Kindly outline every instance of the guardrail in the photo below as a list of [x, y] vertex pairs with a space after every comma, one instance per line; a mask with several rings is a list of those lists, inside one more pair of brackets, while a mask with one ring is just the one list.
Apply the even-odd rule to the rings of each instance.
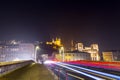
[[27, 61], [21, 61], [7, 62], [1, 62], [0, 65], [0, 75], [5, 74], [6, 73], [17, 69], [32, 63], [35, 61], [29, 60]]

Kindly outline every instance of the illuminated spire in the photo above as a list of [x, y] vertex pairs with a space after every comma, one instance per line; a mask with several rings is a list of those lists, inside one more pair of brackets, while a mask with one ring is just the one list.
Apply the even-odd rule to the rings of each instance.
[[56, 42], [58, 40], [57, 36], [56, 38]]
[[72, 39], [71, 42], [71, 46], [74, 46], [73, 41]]
[[54, 43], [55, 42], [53, 37], [52, 39], [52, 43]]
[[72, 39], [71, 41], [71, 51], [75, 50], [74, 49], [74, 43]]

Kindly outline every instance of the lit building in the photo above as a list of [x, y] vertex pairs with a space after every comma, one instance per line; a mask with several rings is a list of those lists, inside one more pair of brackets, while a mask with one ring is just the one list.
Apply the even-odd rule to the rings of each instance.
[[[47, 42], [45, 43], [50, 45], [54, 44], [58, 46], [59, 46], [59, 50], [58, 54], [55, 54], [55, 58], [61, 61], [70, 60], [76, 60], [79, 58], [75, 58], [75, 56], [69, 56], [66, 54], [74, 55], [78, 55], [80, 56], [77, 56], [81, 58], [78, 59], [83, 60], [82, 59], [86, 60], [89, 59], [87, 60], [99, 61], [100, 59], [99, 53], [99, 49], [98, 44], [91, 44], [91, 46], [89, 47], [84, 47], [83, 43], [77, 43], [75, 46], [73, 40], [71, 42], [71, 52], [69, 53], [65, 53], [64, 51], [64, 47], [63, 50], [61, 49], [63, 46], [61, 43], [61, 39], [60, 38], [56, 38], [56, 39], [55, 41], [53, 38], [51, 42]], [[91, 58], [90, 59], [88, 58], [87, 57], [88, 56], [90, 55]], [[53, 46], [54, 49], [56, 49], [56, 46]], [[73, 53], [74, 51], [79, 51], [77, 52]], [[86, 57], [85, 58], [84, 56], [85, 53]], [[84, 54], [83, 54], [81, 53], [84, 53]], [[80, 55], [78, 54], [80, 54], [82, 55]], [[87, 52], [87, 55], [86, 54]]]
[[83, 51], [83, 43], [80, 43], [76, 44], [76, 50], [81, 51]]
[[8, 61], [21, 60], [28, 60], [33, 59], [34, 55], [34, 44], [30, 43], [23, 43], [19, 42], [12, 40], [14, 41], [8, 41], [0, 44], [0, 62], [4, 61]]
[[59, 50], [59, 52], [55, 54], [55, 59], [59, 60], [60, 61], [65, 61], [65, 58], [64, 47], [60, 47]]
[[[75, 49], [74, 41], [72, 39], [71, 42], [71, 49], [70, 47], [71, 51], [72, 51], [76, 50]], [[69, 51], [69, 50], [68, 49], [68, 51]]]
[[[83, 60], [91, 60], [90, 54], [86, 52], [72, 51], [68, 51], [64, 53], [64, 61], [70, 61]], [[57, 59], [60, 61], [62, 61], [61, 57], [60, 59], [60, 54], [56, 54]]]
[[99, 49], [98, 44], [92, 44], [91, 47], [91, 49], [98, 51], [99, 51]]
[[52, 45], [53, 44], [58, 46], [62, 46], [61, 41], [61, 39], [60, 38], [56, 38], [55, 41], [53, 38], [51, 42], [46, 42], [46, 44], [48, 44]]
[[91, 44], [91, 46], [89, 47], [84, 47], [83, 43], [77, 43], [76, 46], [76, 50], [84, 52], [90, 53], [91, 57], [91, 60], [94, 61], [99, 61], [100, 59], [99, 53], [99, 49], [98, 44]]
[[[21, 58], [26, 59], [33, 59], [35, 52], [35, 47], [33, 43], [20, 43], [19, 46], [20, 52], [19, 50], [20, 55], [21, 53], [25, 55]], [[21, 54], [21, 56], [22, 56], [22, 55]]]
[[53, 49], [59, 50], [54, 52], [53, 52], [51, 57], [53, 58], [53, 57], [58, 60], [63, 61], [64, 61], [64, 48], [60, 38], [56, 38], [55, 41], [53, 38], [51, 42], [46, 42], [46, 44], [51, 45], [53, 45]]
[[[72, 60], [76, 60], [74, 59], [75, 57], [71, 55], [77, 55], [79, 53], [81, 54], [81, 52], [88, 53], [89, 53], [89, 54], [91, 58], [90, 59], [86, 58], [84, 58], [85, 60], [89, 59], [87, 60], [98, 61], [100, 60], [99, 51], [99, 49], [98, 44], [91, 44], [90, 47], [85, 47], [87, 46], [84, 47], [83, 43], [77, 43], [75, 46], [72, 39], [71, 44], [71, 53], [60, 53], [59, 51], [59, 54], [56, 54], [56, 58], [60, 60], [64, 60], [62, 61], [66, 60], [70, 60], [69, 59]], [[72, 52], [77, 51], [78, 51], [78, 53], [77, 54]], [[81, 57], [85, 57], [83, 56], [79, 56], [81, 60], [83, 59]], [[72, 56], [64, 56], [68, 54], [69, 54]], [[55, 42], [54, 40], [53, 42]], [[82, 55], [84, 55], [83, 53]], [[86, 54], [85, 53], [85, 55], [86, 55]], [[70, 58], [71, 58], [72, 59], [70, 59]]]
[[120, 61], [120, 50], [112, 50], [108, 51], [102, 52], [103, 56], [103, 60], [106, 61]]

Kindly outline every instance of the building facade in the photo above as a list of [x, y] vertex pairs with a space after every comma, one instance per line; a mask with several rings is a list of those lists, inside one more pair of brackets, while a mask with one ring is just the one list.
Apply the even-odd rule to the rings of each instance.
[[7, 61], [23, 60], [28, 60], [32, 59], [33, 60], [35, 50], [34, 45], [33, 43], [23, 43], [15, 41], [10, 41], [12, 42], [5, 42], [0, 44], [0, 62]]
[[100, 59], [99, 53], [99, 49], [98, 44], [91, 44], [90, 47], [84, 47], [83, 43], [77, 43], [75, 47], [76, 47], [76, 50], [84, 52], [90, 53], [91, 59], [93, 61], [99, 61]]
[[[91, 60], [90, 54], [86, 52], [74, 51], [67, 51], [69, 52], [65, 52], [63, 56], [64, 56], [64, 61], [70, 61], [83, 60]], [[63, 55], [59, 54], [56, 54], [56, 58], [60, 61], [63, 61], [61, 57]]]
[[53, 44], [59, 46], [63, 46], [61, 42], [61, 39], [59, 38], [55, 38], [57, 39], [52, 39], [52, 41], [50, 42], [46, 42], [46, 44], [52, 45]]
[[84, 48], [82, 47], [84, 47], [83, 44], [84, 43], [78, 43], [75, 45], [76, 49], [76, 50], [81, 51], [83, 51]]
[[120, 50], [112, 50], [108, 51], [102, 52], [103, 56], [103, 60], [106, 61], [120, 61]]

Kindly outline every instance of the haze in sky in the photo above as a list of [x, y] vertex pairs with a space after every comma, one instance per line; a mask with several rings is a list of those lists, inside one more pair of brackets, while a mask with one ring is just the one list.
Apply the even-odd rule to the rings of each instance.
[[43, 41], [49, 41], [53, 38], [58, 37], [62, 38], [64, 44], [71, 44], [67, 42], [69, 42], [73, 40], [77, 42], [82, 42], [87, 46], [88, 44], [88, 46], [93, 43], [98, 43], [101, 50], [103, 50], [120, 49], [120, 35], [119, 37], [120, 31], [119, 27], [120, 25], [120, 4], [119, 0], [115, 2], [105, 2], [99, 1], [93, 2], [91, 1], [87, 2], [61, 1], [53, 1], [25, 2], [10, 1], [6, 2], [1, 2], [0, 5], [0, 40], [9, 40], [13, 39], [31, 41], [37, 41], [35, 40]]

